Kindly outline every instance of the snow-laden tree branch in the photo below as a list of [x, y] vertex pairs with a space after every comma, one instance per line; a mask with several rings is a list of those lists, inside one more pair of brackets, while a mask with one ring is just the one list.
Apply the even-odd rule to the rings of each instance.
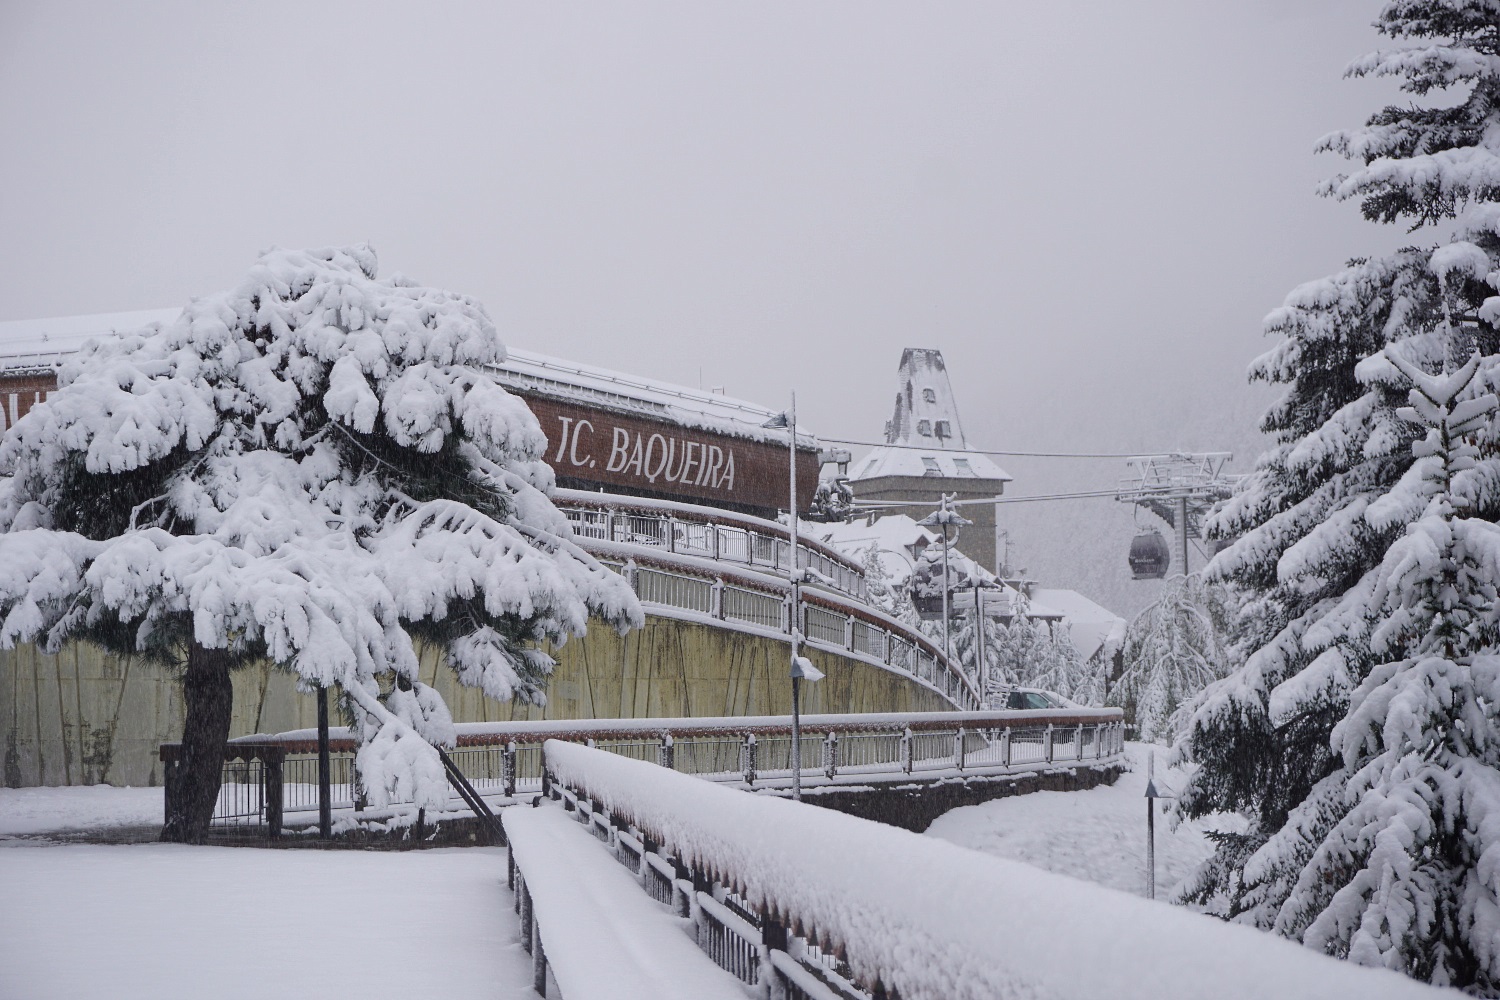
[[592, 614], [622, 629], [641, 622], [641, 612], [625, 583], [570, 542], [567, 521], [547, 500], [553, 477], [540, 458], [547, 443], [529, 409], [482, 373], [505, 352], [482, 306], [468, 297], [376, 277], [373, 251], [357, 248], [268, 252], [234, 291], [192, 301], [175, 323], [89, 344], [61, 376], [61, 388], [14, 427], [0, 450], [0, 569], [0, 645], [39, 641], [51, 650], [76, 639], [191, 666], [193, 649], [222, 651], [232, 664], [262, 657], [293, 671], [309, 686], [341, 685], [354, 709], [362, 781], [374, 802], [406, 797], [434, 807], [447, 799], [443, 771], [431, 744], [453, 743], [451, 721], [439, 695], [418, 680], [416, 641], [439, 645], [462, 682], [495, 697], [540, 701], [551, 662], [535, 645], [583, 633]]

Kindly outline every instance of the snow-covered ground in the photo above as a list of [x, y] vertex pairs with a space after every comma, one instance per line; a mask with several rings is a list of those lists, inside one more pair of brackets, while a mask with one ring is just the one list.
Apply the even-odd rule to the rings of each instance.
[[187, 997], [244, 998], [358, 997], [362, 1000], [433, 998], [532, 998], [530, 957], [520, 949], [502, 849], [477, 848], [396, 852], [282, 850], [144, 845], [61, 845], [0, 839], [0, 885], [7, 917], [0, 939], [0, 997], [39, 1000], [109, 997], [121, 1000]]
[[159, 787], [116, 787], [105, 785], [88, 786], [13, 788], [0, 788], [0, 838], [8, 836], [84, 832], [114, 827], [160, 825], [163, 820], [163, 789]]
[[[956, 809], [936, 819], [926, 834], [998, 857], [1022, 861], [1044, 869], [1144, 896], [1145, 892], [1146, 826], [1145, 798], [1147, 745], [1127, 742], [1126, 751], [1132, 767], [1112, 785], [1076, 792], [1038, 792]], [[1204, 834], [1205, 823], [1182, 824], [1174, 831], [1158, 810], [1155, 833], [1158, 898], [1171, 898], [1177, 885], [1211, 852], [1212, 846]], [[1186, 774], [1165, 767], [1166, 750], [1156, 747], [1156, 775], [1157, 790], [1168, 795], [1183, 785]], [[1227, 828], [1231, 818], [1216, 819], [1221, 828]]]

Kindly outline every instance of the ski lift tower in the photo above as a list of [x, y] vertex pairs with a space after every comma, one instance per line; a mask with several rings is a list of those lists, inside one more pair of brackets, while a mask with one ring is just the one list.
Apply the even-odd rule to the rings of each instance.
[[1188, 548], [1190, 537], [1201, 537], [1204, 519], [1216, 503], [1230, 496], [1239, 477], [1225, 475], [1222, 468], [1233, 456], [1228, 452], [1194, 453], [1174, 453], [1133, 457], [1126, 460], [1133, 473], [1120, 482], [1115, 499], [1150, 511], [1173, 528], [1177, 536], [1179, 557], [1183, 575], [1189, 571]]

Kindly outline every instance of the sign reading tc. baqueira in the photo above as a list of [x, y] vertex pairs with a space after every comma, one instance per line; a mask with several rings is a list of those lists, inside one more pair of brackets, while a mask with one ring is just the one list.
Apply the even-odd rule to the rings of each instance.
[[[785, 447], [527, 393], [523, 397], [540, 422], [550, 444], [545, 459], [561, 480], [630, 488], [650, 493], [705, 500], [773, 511], [787, 506], [788, 465]], [[809, 508], [819, 472], [814, 450], [798, 449], [799, 508]]]

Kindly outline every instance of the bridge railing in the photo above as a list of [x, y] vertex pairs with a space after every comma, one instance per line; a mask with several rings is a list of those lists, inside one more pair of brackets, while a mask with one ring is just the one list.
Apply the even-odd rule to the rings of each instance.
[[[785, 576], [791, 566], [790, 543], [788, 528], [775, 522], [722, 510], [680, 503], [593, 494], [586, 491], [558, 489], [553, 498], [557, 507], [570, 519], [577, 537], [656, 548], [667, 552], [726, 562]], [[864, 572], [859, 563], [822, 544], [799, 538], [797, 566], [816, 572], [831, 588], [864, 601], [868, 593]]]
[[[1435, 997], [1441, 993], [1393, 972], [1357, 967], [1263, 932], [975, 852], [896, 828], [774, 797], [739, 794], [647, 763], [575, 744], [549, 740], [544, 750], [552, 799], [559, 801], [639, 879], [646, 894], [692, 919], [699, 945], [718, 965], [767, 996], [843, 1000], [1027, 997], [1111, 997], [1117, 1000], [1180, 1000], [1210, 996], [1226, 1000], [1310, 1000], [1334, 996]], [[512, 881], [526, 873], [513, 854]]]
[[[803, 786], [866, 784], [963, 775], [997, 775], [1120, 765], [1123, 757], [1123, 716], [1120, 709], [804, 715], [801, 753]], [[549, 738], [570, 741], [710, 780], [749, 788], [783, 790], [791, 785], [791, 728], [789, 716], [592, 720], [457, 724], [458, 745], [447, 752], [456, 767], [481, 796], [502, 797], [541, 791], [544, 781], [543, 745]], [[221, 790], [213, 821], [216, 826], [279, 835], [282, 825], [314, 821], [320, 807], [315, 729], [233, 739], [227, 748]], [[353, 761], [355, 743], [345, 726], [330, 729], [330, 810], [362, 812]], [[164, 744], [159, 754], [167, 766], [169, 795], [179, 744]]]
[[[959, 709], [978, 709], [982, 700], [976, 681], [929, 639], [906, 624], [865, 605], [832, 592], [807, 589], [801, 593], [799, 629], [809, 643], [907, 675], [932, 688]], [[790, 634], [789, 586], [769, 578], [738, 578], [734, 575], [639, 554], [623, 559], [616, 553], [596, 553], [601, 562], [624, 575], [641, 601], [660, 607], [680, 609], [728, 623]]]

